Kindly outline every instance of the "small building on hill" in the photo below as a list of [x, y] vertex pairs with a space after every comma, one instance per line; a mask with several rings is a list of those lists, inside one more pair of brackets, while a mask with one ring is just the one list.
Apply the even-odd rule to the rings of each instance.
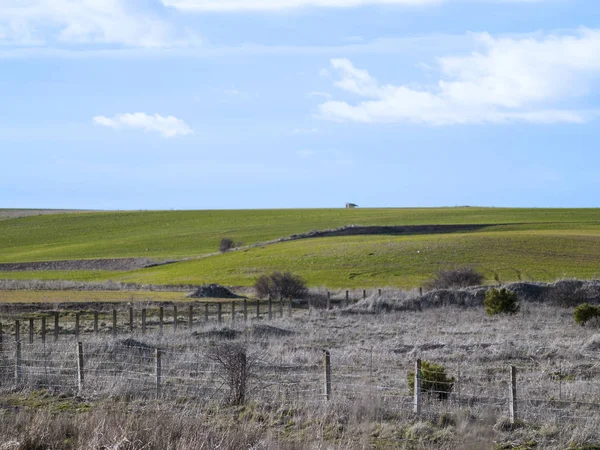
[[346, 203], [346, 209], [350, 209], [357, 208], [358, 206], [357, 204], [351, 203]]

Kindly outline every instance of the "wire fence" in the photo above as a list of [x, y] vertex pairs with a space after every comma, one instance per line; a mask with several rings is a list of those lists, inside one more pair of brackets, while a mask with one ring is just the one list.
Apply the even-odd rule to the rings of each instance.
[[358, 349], [352, 352], [305, 347], [283, 348], [277, 353], [258, 344], [240, 346], [244, 353], [243, 369], [229, 364], [234, 360], [225, 353], [235, 345], [199, 339], [183, 341], [154, 335], [150, 340], [140, 336], [118, 339], [100, 337], [78, 342], [71, 339], [54, 342], [4, 342], [0, 354], [0, 393], [46, 389], [54, 393], [92, 398], [110, 397], [219, 402], [230, 400], [237, 383], [243, 378], [244, 400], [265, 402], [350, 403], [357, 409], [366, 408], [385, 414], [414, 414], [434, 418], [445, 412], [467, 410], [476, 415], [491, 413], [517, 420], [536, 422], [582, 422], [600, 425], [600, 363], [580, 364], [551, 361], [538, 362], [525, 360], [509, 365], [484, 365], [458, 364], [439, 369], [426, 366], [406, 355], [396, 355], [374, 349]]

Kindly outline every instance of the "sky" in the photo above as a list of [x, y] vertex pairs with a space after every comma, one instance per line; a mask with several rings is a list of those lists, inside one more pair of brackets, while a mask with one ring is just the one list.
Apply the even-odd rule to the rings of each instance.
[[147, 209], [221, 209], [341, 207], [348, 201], [364, 207], [502, 206], [527, 207], [600, 207], [600, 8], [595, 0], [0, 0], [0, 208]]

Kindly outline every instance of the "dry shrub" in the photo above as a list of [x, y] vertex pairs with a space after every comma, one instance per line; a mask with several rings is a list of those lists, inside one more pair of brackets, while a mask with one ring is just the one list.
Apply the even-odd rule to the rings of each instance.
[[437, 289], [464, 288], [465, 287], [482, 285], [485, 280], [485, 276], [473, 268], [466, 267], [447, 270], [441, 270], [436, 272], [435, 276], [425, 283], [425, 288], [430, 290]]
[[299, 276], [288, 272], [283, 272], [276, 271], [269, 275], [263, 275], [257, 279], [254, 286], [257, 296], [261, 298], [271, 297], [272, 298], [287, 298], [300, 299], [305, 298], [308, 294], [308, 290], [306, 286], [306, 282]]

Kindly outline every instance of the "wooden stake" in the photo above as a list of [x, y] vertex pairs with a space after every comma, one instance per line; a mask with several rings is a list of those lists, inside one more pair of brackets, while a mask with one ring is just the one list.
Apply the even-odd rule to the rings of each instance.
[[160, 349], [156, 347], [155, 356], [155, 360], [156, 364], [155, 369], [156, 393], [158, 399], [161, 396], [162, 378], [162, 360], [161, 362], [162, 353]]
[[363, 290], [363, 299], [366, 299], [367, 295], [366, 290]]
[[133, 333], [134, 327], [134, 314], [133, 307], [129, 307], [129, 327], [130, 333]]
[[326, 350], [323, 350], [323, 357], [324, 379], [324, 394], [327, 401], [331, 401], [331, 367], [330, 352]]
[[15, 379], [17, 384], [21, 383], [23, 378], [22, 373], [22, 348], [20, 340], [16, 342], [15, 365]]
[[[41, 320], [41, 339], [42, 343], [45, 343], [46, 341], [46, 317], [42, 317]], [[0, 327], [0, 352], [1, 350], [1, 340], [2, 342], [1, 333], [1, 324]]]
[[177, 307], [175, 304], [173, 307], [173, 319], [174, 317], [173, 324], [173, 328], [176, 332], [178, 323], [177, 325], [178, 318], [177, 311]]
[[141, 328], [142, 333], [145, 333], [146, 331], [146, 326], [147, 310], [144, 308], [141, 313]]
[[421, 367], [421, 361], [422, 360], [418, 359], [415, 364], [414, 390], [414, 412], [418, 417], [421, 413], [421, 380], [422, 376]]
[[257, 300], [256, 303], [256, 318], [259, 319], [260, 319], [260, 300]]
[[272, 301], [271, 297], [269, 297], [268, 304], [268, 316], [270, 322], [272, 319]]
[[217, 305], [217, 315], [218, 323], [221, 324], [222, 322], [222, 305], [223, 304], [219, 303]]
[[59, 314], [61, 314], [57, 311], [55, 312], [54, 313], [54, 340], [57, 341], [59, 336]]
[[18, 321], [15, 321], [15, 342], [20, 342], [21, 338], [20, 333], [20, 321], [16, 320]]
[[80, 314], [78, 311], [75, 315], [75, 336], [77, 340], [79, 338], [80, 326]]
[[283, 318], [283, 300], [280, 296], [279, 303], [279, 317], [282, 318]]
[[509, 407], [509, 419], [511, 424], [515, 424], [518, 418], [517, 411], [517, 368], [514, 366], [510, 366], [510, 374]]
[[78, 365], [77, 363], [78, 385], [78, 389], [80, 393], [83, 390], [84, 380], [84, 364], [83, 347], [82, 342], [78, 342], [77, 345]]
[[159, 308], [159, 330], [161, 334], [163, 333], [164, 323], [164, 308], [165, 307], [161, 306]]
[[235, 312], [236, 314], [235, 307], [235, 303], [233, 300], [231, 303], [231, 318], [232, 322], [235, 322]]
[[34, 338], [34, 320], [35, 319], [31, 318], [29, 320], [29, 344], [33, 344]]
[[243, 302], [243, 309], [244, 321], [247, 322], [248, 320], [248, 310], [247, 299], [244, 299]]
[[112, 334], [113, 338], [116, 338], [117, 336], [117, 311], [118, 310], [114, 309], [112, 311]]
[[209, 320], [209, 303], [205, 303], [204, 306], [204, 314], [205, 322], [208, 322]]
[[327, 300], [326, 309], [329, 310], [331, 309], [331, 294], [328, 290], [327, 295]]
[[95, 335], [99, 334], [98, 333], [98, 321], [99, 315], [98, 311], [94, 311], [93, 314], [93, 330]]
[[350, 291], [346, 290], [345, 297], [346, 306], [350, 305], [349, 304], [349, 292]]
[[193, 328], [193, 304], [191, 304], [189, 305], [188, 314], [188, 328], [191, 329]]

